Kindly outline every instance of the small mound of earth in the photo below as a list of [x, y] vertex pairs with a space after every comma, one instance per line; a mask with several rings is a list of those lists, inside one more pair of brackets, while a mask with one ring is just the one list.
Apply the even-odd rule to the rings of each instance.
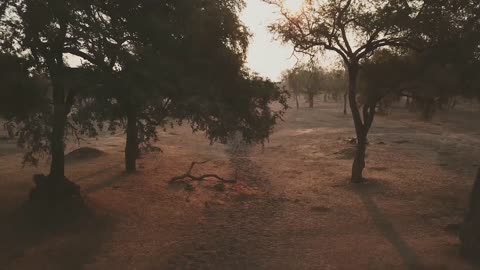
[[72, 151], [65, 156], [66, 161], [76, 161], [92, 159], [97, 158], [105, 154], [106, 153], [102, 151], [94, 148], [88, 147], [83, 147]]

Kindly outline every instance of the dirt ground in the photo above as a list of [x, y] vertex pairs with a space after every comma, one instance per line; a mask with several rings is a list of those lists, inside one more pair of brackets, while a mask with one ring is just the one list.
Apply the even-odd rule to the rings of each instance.
[[[202, 134], [192, 134], [188, 128], [182, 127], [161, 133], [158, 145], [164, 151], [145, 154], [139, 162], [139, 173], [132, 175], [123, 174], [123, 134], [88, 141], [82, 144], [106, 152], [94, 158], [67, 161], [67, 177], [79, 184], [93, 214], [71, 225], [48, 231], [35, 229], [35, 224], [19, 224], [15, 218], [32, 185], [31, 174], [46, 171], [46, 164], [37, 168], [21, 167], [21, 154], [10, 140], [0, 140], [0, 269], [269, 269], [476, 269], [458, 255], [459, 242], [456, 235], [444, 228], [461, 221], [476, 169], [480, 164], [480, 111], [465, 110], [439, 114], [432, 123], [425, 123], [400, 108], [394, 108], [391, 116], [377, 117], [369, 139], [366, 175], [369, 180], [366, 184], [353, 185], [348, 182], [352, 159], [352, 145], [347, 142], [353, 134], [351, 117], [342, 115], [341, 104], [319, 103], [315, 109], [290, 110], [265, 147], [257, 146], [248, 147], [239, 142], [223, 145], [210, 145]], [[196, 167], [195, 174], [213, 173], [238, 182], [220, 187], [215, 181], [195, 183], [192, 190], [180, 185], [168, 185], [169, 179], [186, 171], [192, 161], [210, 161]]]

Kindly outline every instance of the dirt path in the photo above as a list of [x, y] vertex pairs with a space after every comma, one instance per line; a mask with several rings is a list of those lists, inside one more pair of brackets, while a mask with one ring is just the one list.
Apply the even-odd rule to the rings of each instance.
[[[140, 162], [138, 174], [128, 176], [121, 173], [123, 139], [119, 137], [91, 142], [91, 146], [104, 150], [108, 155], [94, 160], [68, 165], [69, 176], [81, 185], [88, 202], [95, 211], [95, 218], [75, 228], [30, 241], [14, 242], [15, 236], [0, 247], [9, 256], [0, 257], [0, 269], [37, 269], [39, 264], [48, 269], [475, 269], [459, 257], [457, 236], [445, 232], [445, 226], [461, 219], [480, 154], [480, 128], [473, 118], [469, 124], [465, 118], [460, 130], [448, 122], [421, 123], [406, 115], [378, 118], [370, 136], [366, 174], [370, 182], [357, 186], [348, 183], [351, 162], [352, 146], [345, 140], [353, 135], [350, 118], [342, 115], [336, 104], [321, 104], [320, 108], [291, 111], [265, 147], [247, 147], [239, 143], [209, 146], [201, 134], [193, 134], [185, 127], [161, 134], [160, 143], [164, 152], [147, 154]], [[220, 192], [213, 182], [194, 184], [194, 192], [166, 184], [171, 177], [183, 173], [191, 161], [212, 160], [196, 169], [195, 173], [210, 172], [238, 180], [238, 184], [228, 185]], [[19, 158], [10, 154], [0, 157], [6, 170], [0, 174], [6, 181], [0, 184], [10, 195], [2, 195], [3, 205], [16, 206], [22, 201], [32, 170], [20, 171], [6, 165]], [[0, 237], [21, 233], [12, 228], [2, 230]], [[11, 255], [11, 244], [16, 251]]]

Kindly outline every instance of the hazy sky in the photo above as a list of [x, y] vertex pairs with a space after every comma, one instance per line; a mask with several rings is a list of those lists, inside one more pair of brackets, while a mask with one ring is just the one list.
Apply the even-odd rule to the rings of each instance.
[[[247, 64], [249, 68], [263, 76], [269, 77], [274, 80], [278, 80], [282, 71], [295, 65], [297, 59], [291, 56], [293, 49], [291, 46], [283, 45], [278, 41], [274, 41], [274, 36], [267, 29], [268, 25], [280, 18], [278, 9], [259, 0], [246, 0], [247, 6], [242, 13], [241, 18], [253, 35], [250, 44], [248, 54]], [[286, 0], [288, 7], [294, 10], [299, 8], [303, 0]]]
[[[274, 35], [269, 32], [267, 28], [270, 24], [281, 18], [278, 9], [274, 6], [265, 3], [261, 0], [246, 0], [247, 5], [240, 17], [253, 35], [251, 39], [248, 54], [247, 65], [251, 70], [260, 74], [273, 80], [279, 80], [281, 72], [294, 66], [297, 61], [292, 55], [293, 47], [288, 45], [283, 45], [278, 41], [274, 41]], [[299, 9], [303, 0], [284, 0], [287, 6], [290, 10], [294, 11]], [[80, 64], [80, 60], [76, 57], [70, 56], [68, 59], [73, 66]]]
[[[292, 67], [297, 63], [297, 59], [292, 55], [293, 49], [292, 45], [284, 44], [274, 39], [274, 35], [269, 32], [267, 27], [272, 23], [282, 18], [278, 10], [275, 6], [269, 5], [260, 0], [246, 0], [247, 6], [243, 11], [241, 15], [242, 20], [254, 36], [251, 38], [248, 54], [247, 65], [251, 70], [260, 74], [273, 80], [280, 80], [280, 75], [282, 71]], [[318, 57], [321, 67], [328, 69], [338, 67], [339, 59], [335, 53], [327, 51]], [[287, 7], [294, 12], [300, 10], [303, 0], [283, 0]], [[298, 58], [303, 56], [297, 54]]]

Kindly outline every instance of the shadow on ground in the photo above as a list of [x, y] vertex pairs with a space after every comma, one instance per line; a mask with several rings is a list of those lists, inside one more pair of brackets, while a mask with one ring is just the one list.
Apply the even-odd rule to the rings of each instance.
[[88, 211], [71, 220], [66, 221], [48, 220], [32, 220], [22, 207], [15, 211], [6, 217], [2, 217], [3, 221], [0, 226], [0, 263], [1, 269], [35, 269], [41, 266], [44, 269], [83, 269], [84, 265], [90, 263], [96, 253], [104, 242], [109, 238], [109, 234], [113, 225], [111, 218], [98, 216]]
[[364, 184], [359, 184], [359, 186], [352, 188], [361, 200], [379, 232], [385, 237], [395, 249], [401, 257], [407, 269], [416, 270], [425, 268], [420, 258], [415, 252], [396, 230], [392, 222], [387, 217], [379, 207], [372, 197], [371, 187], [372, 183], [368, 183]]

